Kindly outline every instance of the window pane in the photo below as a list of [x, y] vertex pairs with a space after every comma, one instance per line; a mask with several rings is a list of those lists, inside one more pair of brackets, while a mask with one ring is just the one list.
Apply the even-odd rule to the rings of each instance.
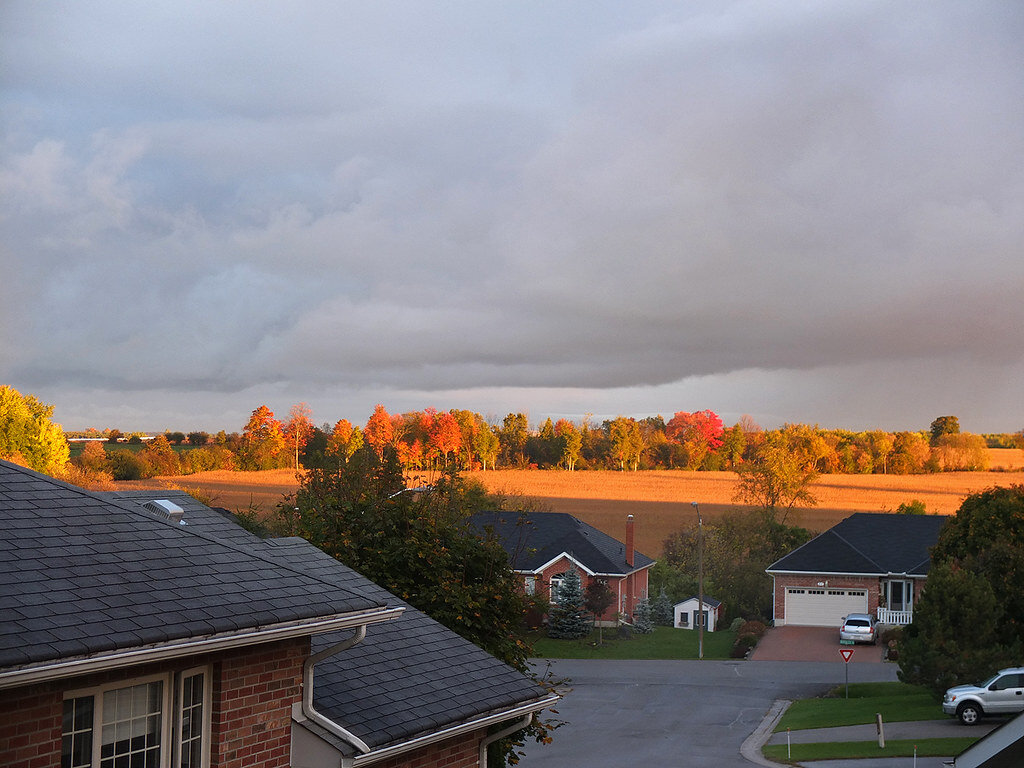
[[204, 695], [205, 673], [198, 673], [184, 678], [182, 682], [182, 702], [179, 714], [179, 750], [181, 768], [201, 768], [203, 751]]
[[63, 706], [63, 722], [61, 768], [84, 768], [90, 765], [92, 748], [93, 708], [93, 697], [89, 696], [65, 700]]
[[125, 688], [109, 691], [104, 694], [103, 707], [103, 733], [101, 747], [101, 768], [127, 768], [144, 767], [152, 754], [159, 764], [161, 737], [161, 716], [163, 692], [163, 681], [155, 681]]

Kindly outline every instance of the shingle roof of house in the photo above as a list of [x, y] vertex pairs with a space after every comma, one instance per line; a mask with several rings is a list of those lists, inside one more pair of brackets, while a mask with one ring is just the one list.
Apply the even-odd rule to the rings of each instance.
[[[398, 619], [370, 626], [362, 643], [317, 663], [314, 679], [314, 706], [324, 715], [338, 723], [375, 749], [545, 697], [547, 693], [538, 684], [302, 539], [261, 539], [239, 527], [230, 513], [208, 508], [181, 491], [133, 491], [114, 494], [140, 503], [153, 498], [169, 499], [183, 508], [190, 528], [237, 544], [344, 590], [405, 610]], [[311, 639], [314, 653], [345, 640], [349, 631], [320, 634]], [[314, 728], [319, 735], [346, 749], [345, 744]]]
[[626, 564], [624, 543], [567, 513], [532, 513], [521, 517], [518, 512], [483, 511], [474, 514], [470, 521], [478, 530], [493, 529], [509, 556], [514, 569], [518, 571], [535, 571], [563, 554], [568, 554], [592, 573], [604, 575], [623, 575], [653, 565], [655, 560], [641, 553], [635, 552], [633, 565]]
[[931, 569], [930, 550], [937, 542], [940, 530], [948, 518], [944, 516], [873, 513], [855, 513], [769, 566], [767, 572], [785, 572], [925, 575]]
[[132, 505], [77, 488], [7, 462], [0, 462], [0, 518], [4, 532], [0, 539], [0, 670], [43, 664], [90, 654], [118, 652], [133, 648], [341, 615], [378, 611], [385, 607], [382, 598], [344, 589], [282, 561], [264, 557], [188, 526], [181, 526]]

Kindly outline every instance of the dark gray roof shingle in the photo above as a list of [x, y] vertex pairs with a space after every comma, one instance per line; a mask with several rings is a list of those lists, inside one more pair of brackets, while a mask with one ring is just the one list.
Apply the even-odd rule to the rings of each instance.
[[493, 530], [508, 554], [513, 568], [519, 571], [535, 571], [563, 554], [568, 554], [593, 573], [605, 575], [623, 575], [654, 564], [654, 559], [635, 551], [633, 566], [626, 564], [624, 543], [567, 513], [530, 513], [524, 516], [517, 512], [481, 511], [471, 516], [471, 523], [478, 531]]
[[930, 550], [937, 542], [940, 530], [948, 518], [934, 515], [906, 515], [879, 513], [855, 513], [774, 563], [766, 571], [772, 572], [845, 573], [886, 575], [890, 573], [926, 576], [930, 567]]
[[9, 607], [0, 614], [0, 669], [56, 661], [71, 656], [123, 650], [140, 646], [280, 623], [371, 610], [384, 606], [382, 601], [336, 587], [295, 567], [242, 549], [188, 526], [177, 525], [123, 502], [79, 489], [7, 462], [0, 462], [0, 597]]

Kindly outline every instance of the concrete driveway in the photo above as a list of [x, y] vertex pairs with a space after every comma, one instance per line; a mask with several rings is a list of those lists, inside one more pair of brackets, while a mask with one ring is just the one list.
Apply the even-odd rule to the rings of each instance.
[[843, 683], [847, 671], [851, 682], [895, 681], [896, 666], [888, 664], [851, 664], [847, 670], [837, 652], [832, 661], [811, 663], [731, 661], [622, 661], [560, 660], [552, 662], [555, 676], [572, 678], [568, 692], [557, 708], [568, 724], [554, 732], [551, 745], [528, 744], [520, 768], [617, 768], [634, 763], [665, 768], [753, 768], [739, 752], [744, 741], [758, 727], [776, 699], [794, 699], [817, 695]]
[[760, 641], [750, 657], [752, 661], [790, 661], [843, 662], [839, 649], [852, 649], [854, 652], [850, 660], [850, 664], [879, 663], [884, 662], [884, 648], [881, 644], [873, 645], [859, 644], [855, 646], [840, 645], [838, 628], [793, 626], [789, 625], [780, 627], [770, 628]]

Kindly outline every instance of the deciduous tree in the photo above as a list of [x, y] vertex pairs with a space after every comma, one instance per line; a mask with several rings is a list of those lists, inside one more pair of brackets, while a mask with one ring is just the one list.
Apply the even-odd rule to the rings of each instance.
[[930, 426], [931, 445], [936, 445], [941, 437], [945, 435], [954, 435], [960, 433], [960, 427], [958, 417], [954, 416], [940, 416], [933, 421]]
[[591, 613], [594, 623], [598, 627], [599, 644], [603, 643], [603, 625], [598, 622], [608, 608], [615, 604], [616, 598], [614, 593], [608, 585], [606, 580], [594, 577], [590, 580], [584, 592], [584, 604], [587, 610]]
[[383, 457], [385, 447], [392, 445], [394, 433], [394, 428], [391, 418], [382, 404], [377, 404], [364, 429], [363, 434], [365, 442], [372, 447], [379, 457]]
[[37, 471], [54, 476], [61, 476], [65, 470], [69, 457], [69, 447], [61, 425], [51, 422], [54, 406], [42, 403], [33, 395], [23, 395], [11, 387], [4, 385], [0, 387], [0, 457], [29, 467]]
[[249, 420], [243, 430], [239, 460], [240, 468], [248, 470], [258, 470], [273, 469], [288, 465], [288, 453], [281, 422], [275, 418], [274, 413], [265, 405], [261, 405], [253, 411]]
[[708, 453], [713, 453], [722, 445], [723, 425], [720, 417], [712, 411], [705, 410], [692, 413], [686, 412], [676, 412], [666, 425], [665, 432], [667, 438], [683, 447], [687, 469], [697, 469], [702, 465]]
[[300, 456], [314, 432], [315, 428], [312, 421], [312, 411], [309, 405], [303, 401], [292, 406], [288, 420], [283, 429], [284, 436], [292, 452], [293, 458], [293, 468], [298, 470], [300, 465]]
[[799, 502], [812, 507], [817, 501], [809, 487], [818, 476], [814, 470], [807, 468], [806, 463], [793, 449], [785, 432], [773, 432], [755, 449], [751, 458], [739, 467], [740, 483], [735, 496], [736, 500], [753, 505], [761, 509], [769, 520], [784, 523], [789, 511]]

